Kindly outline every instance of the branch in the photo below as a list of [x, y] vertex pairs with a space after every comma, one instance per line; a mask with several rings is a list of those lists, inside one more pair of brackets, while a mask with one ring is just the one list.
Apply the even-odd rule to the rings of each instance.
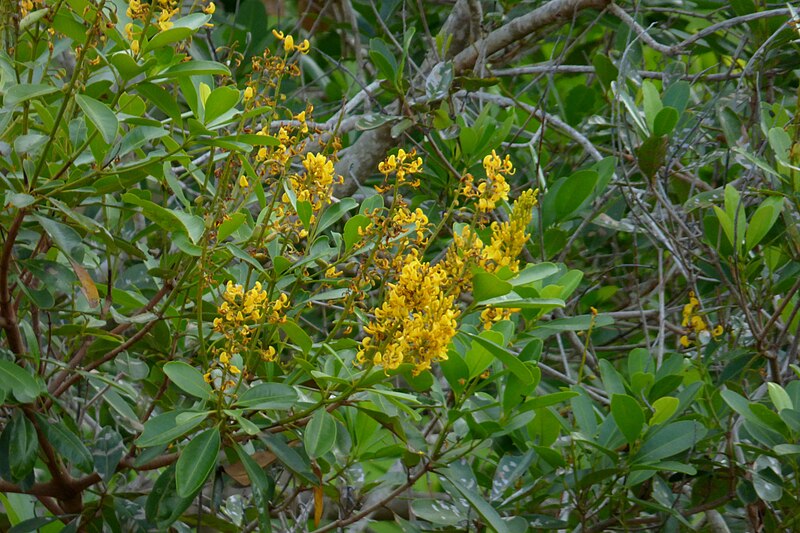
[[454, 67], [457, 74], [473, 68], [480, 55], [488, 56], [549, 26], [563, 24], [572, 19], [578, 12], [588, 9], [603, 9], [609, 5], [610, 0], [552, 0], [527, 14], [517, 18], [490, 33], [487, 37], [477, 42], [457, 55], [454, 59]]
[[604, 158], [587, 137], [557, 117], [530, 105], [507, 97], [481, 92], [475, 93], [467, 93], [467, 96], [478, 99], [491, 102], [504, 107], [517, 107], [529, 113], [542, 123], [548, 123], [553, 126], [572, 139], [584, 148], [589, 156], [596, 161], [600, 161]]
[[0, 257], [0, 315], [3, 319], [2, 326], [6, 333], [10, 349], [17, 355], [23, 354], [25, 349], [19, 328], [16, 313], [12, 304], [9, 286], [9, 273], [14, 244], [26, 214], [24, 208], [17, 212], [7, 233]]
[[[498, 77], [538, 74], [595, 74], [595, 68], [590, 65], [570, 65], [544, 64], [521, 67], [493, 70], [491, 75]], [[679, 79], [694, 82], [701, 80], [708, 82], [718, 82], [738, 79], [746, 75], [744, 72], [735, 73], [731, 72], [708, 74], [701, 73], [693, 74], [685, 74]], [[641, 70], [636, 72], [640, 78], [662, 80], [665, 76], [665, 72], [655, 71]], [[777, 75], [785, 71], [775, 69], [761, 73], [767, 75]]]
[[[67, 378], [78, 366], [88, 352], [89, 348], [95, 339], [91, 336], [86, 338], [80, 347], [70, 359], [67, 368], [63, 369], [49, 384], [48, 389], [51, 393], [58, 390]], [[166, 281], [163, 287], [140, 309], [134, 312], [131, 318], [136, 316], [152, 311], [155, 307], [169, 292], [174, 286], [173, 281]], [[111, 334], [117, 335], [121, 334], [133, 324], [131, 323], [121, 323], [110, 331]]]
[[[161, 318], [159, 317], [146, 324], [130, 338], [100, 358], [87, 365], [83, 371], [87, 373], [96, 368], [109, 361], [133, 345], [146, 335], [156, 324]], [[72, 375], [59, 387], [51, 394], [56, 399], [72, 386], [83, 378], [83, 374], [78, 373]]]
[[709, 35], [721, 30], [741, 24], [765, 18], [792, 15], [789, 8], [781, 8], [758, 12], [731, 18], [709, 26], [673, 46], [664, 45], [656, 41], [648, 34], [646, 29], [639, 25], [621, 6], [611, 3], [608, 10], [615, 15], [638, 34], [644, 43], [656, 50], [666, 55], [676, 55], [684, 52], [690, 46]]

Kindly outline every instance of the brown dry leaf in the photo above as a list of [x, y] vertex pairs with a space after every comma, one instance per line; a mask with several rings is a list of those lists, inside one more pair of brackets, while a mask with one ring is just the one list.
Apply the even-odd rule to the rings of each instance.
[[99, 294], [95, 284], [87, 270], [71, 258], [68, 257], [74, 271], [81, 285], [81, 290], [88, 302], [90, 307], [94, 308], [99, 305]]
[[[249, 486], [251, 482], [241, 461], [233, 464], [224, 465], [224, 471], [239, 484], [245, 486]], [[263, 450], [265, 451], [258, 451], [251, 455], [251, 458], [262, 468], [267, 466], [276, 460], [276, 456], [269, 451]]]
[[315, 509], [314, 514], [314, 524], [315, 528], [319, 526], [323, 513], [323, 490], [322, 486], [317, 486], [313, 488], [314, 492]]

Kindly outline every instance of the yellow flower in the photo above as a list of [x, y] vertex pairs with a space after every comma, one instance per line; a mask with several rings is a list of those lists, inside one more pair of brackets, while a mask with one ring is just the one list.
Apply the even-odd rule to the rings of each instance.
[[520, 309], [514, 308], [497, 308], [489, 306], [481, 313], [480, 317], [485, 330], [490, 330], [494, 323], [509, 319], [513, 313], [521, 311]]
[[287, 54], [296, 50], [303, 54], [307, 54], [310, 49], [310, 44], [306, 38], [299, 44], [295, 44], [294, 39], [291, 35], [284, 35], [284, 33], [273, 28], [272, 32], [275, 37], [283, 42], [284, 49]]
[[270, 362], [275, 361], [276, 357], [276, 351], [273, 346], [269, 346], [269, 347], [261, 352], [261, 356], [263, 361]]
[[[406, 181], [406, 176], [418, 174], [421, 171], [423, 163], [422, 157], [416, 157], [416, 151], [412, 149], [409, 153], [401, 148], [396, 155], [390, 155], [383, 161], [379, 163], [378, 169], [385, 177], [387, 181], [390, 173], [395, 172], [397, 180], [395, 184], [400, 185], [407, 184], [413, 187], [418, 187], [420, 183], [418, 178], [411, 181]], [[386, 182], [383, 187], [376, 187], [379, 192], [385, 192], [390, 187]]]
[[722, 335], [724, 329], [720, 324], [711, 331], [708, 321], [696, 311], [700, 308], [700, 302], [693, 291], [689, 291], [689, 303], [683, 306], [681, 326], [687, 329], [686, 334], [680, 337], [679, 341], [682, 346], [688, 347], [693, 343], [699, 342], [704, 345], [710, 337], [716, 338]]
[[140, 49], [139, 41], [137, 40], [133, 40], [130, 45], [131, 50], [134, 54], [138, 54]]
[[304, 39], [301, 43], [295, 46], [296, 50], [303, 54], [308, 54], [308, 53], [310, 49], [310, 44], [308, 40]]
[[513, 175], [515, 171], [509, 157], [501, 159], [494, 149], [491, 154], [484, 157], [483, 164], [487, 178], [475, 187], [473, 175], [465, 174], [462, 179], [462, 185], [459, 193], [469, 198], [478, 198], [477, 206], [479, 211], [484, 213], [493, 210], [498, 202], [508, 199], [510, 188], [505, 178], [506, 175]]
[[215, 13], [216, 8], [215, 3], [211, 2], [202, 10], [207, 14], [212, 15]]
[[249, 183], [245, 175], [246, 174], [242, 174], [239, 179], [238, 183], [241, 188], [245, 188], [249, 187]]
[[362, 340], [361, 347], [357, 354], [357, 360], [361, 365], [369, 362], [387, 369], [394, 369], [404, 362], [414, 364], [413, 375], [430, 368], [432, 362], [447, 359], [447, 348], [456, 331], [459, 311], [454, 305], [454, 296], [446, 293], [447, 273], [441, 266], [420, 261], [415, 252], [407, 256], [397, 283], [389, 285], [389, 290], [381, 307], [374, 309], [374, 319], [363, 329], [368, 335]]
[[532, 218], [532, 208], [537, 205], [538, 189], [534, 190], [529, 189], [521, 194], [512, 207], [512, 211], [509, 221], [501, 223], [493, 222], [491, 226], [492, 234], [490, 243], [483, 251], [483, 265], [488, 271], [493, 272], [507, 265], [515, 273], [518, 269], [518, 257], [530, 236], [525, 231]]
[[254, 95], [254, 91], [252, 87], [249, 86], [245, 88], [243, 97], [245, 101], [252, 99]]

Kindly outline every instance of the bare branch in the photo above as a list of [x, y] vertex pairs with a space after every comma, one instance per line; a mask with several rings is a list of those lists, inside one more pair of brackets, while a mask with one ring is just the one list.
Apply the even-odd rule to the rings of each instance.
[[481, 54], [488, 56], [538, 31], [553, 25], [566, 23], [574, 17], [578, 12], [588, 9], [603, 9], [609, 5], [610, 0], [552, 0], [527, 14], [517, 18], [490, 33], [486, 38], [482, 39], [460, 53], [454, 59], [454, 65], [456, 72], [460, 73], [473, 68]]

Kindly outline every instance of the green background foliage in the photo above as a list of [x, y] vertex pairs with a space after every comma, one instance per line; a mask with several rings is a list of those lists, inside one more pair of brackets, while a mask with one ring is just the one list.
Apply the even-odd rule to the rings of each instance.
[[[797, 16], [794, 3], [775, 5], [758, 0], [630, 1], [585, 0], [424, 2], [349, 0], [327, 2], [227, 1], [221, 4], [106, 0], [26, 0], [2, 3], [4, 49], [0, 56], [0, 529], [15, 531], [188, 531], [201, 526], [222, 531], [399, 531], [655, 530], [798, 530], [800, 288], [800, 117], [797, 110]], [[395, 294], [413, 257], [435, 273], [470, 230], [489, 248], [500, 226], [520, 218], [513, 201], [529, 189], [540, 190], [516, 268], [475, 264], [439, 296], [457, 310], [457, 329], [428, 371], [408, 352], [398, 365], [358, 364], [365, 337], [377, 337], [381, 304]], [[507, 196], [486, 212], [462, 193], [473, 180], [487, 184], [483, 158], [494, 151], [514, 164]], [[244, 305], [231, 295], [236, 286], [264, 299], [264, 316], [227, 317], [223, 304]], [[402, 149], [422, 158], [422, 168], [404, 179], [377, 166]], [[307, 153], [321, 153], [329, 163], [312, 183]], [[397, 321], [435, 313], [430, 306], [412, 309]], [[402, 342], [391, 327], [384, 343]]]

